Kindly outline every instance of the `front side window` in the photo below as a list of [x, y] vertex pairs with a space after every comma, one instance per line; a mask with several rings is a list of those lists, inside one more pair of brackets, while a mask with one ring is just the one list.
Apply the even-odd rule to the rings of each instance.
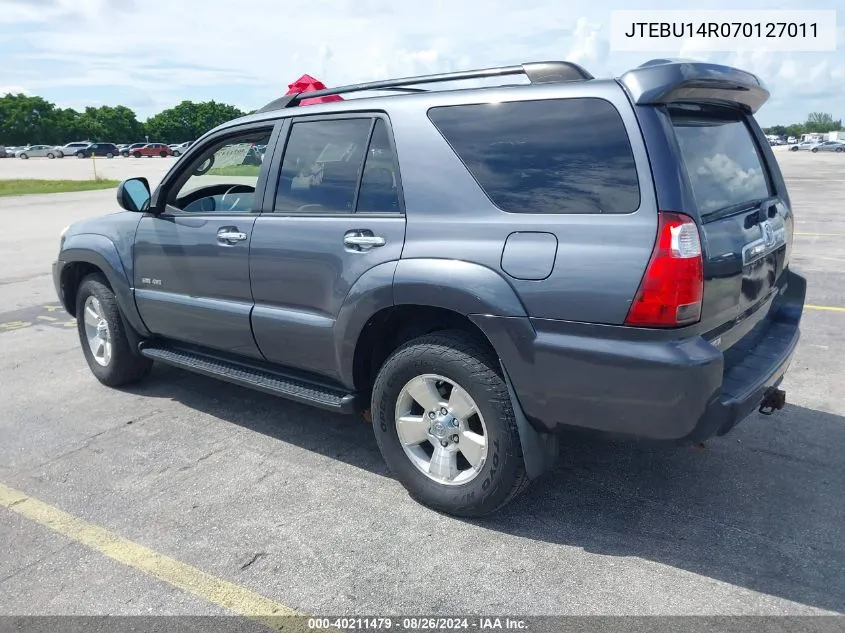
[[371, 118], [298, 121], [292, 125], [284, 156], [277, 190], [274, 210], [278, 213], [354, 213], [355, 198], [373, 123]]
[[756, 202], [768, 198], [771, 194], [768, 176], [758, 149], [741, 114], [726, 110], [715, 110], [711, 114], [677, 109], [669, 112], [699, 212], [703, 215], [738, 205]]
[[599, 98], [572, 98], [435, 107], [429, 110], [428, 116], [494, 204], [506, 212], [536, 214], [613, 214], [634, 212], [639, 206], [640, 195], [636, 166], [630, 142], [621, 116], [611, 103]]
[[209, 146], [196, 156], [177, 179], [167, 198], [167, 205], [181, 212], [226, 213], [253, 212], [257, 202], [254, 197], [264, 156], [263, 150], [259, 151], [256, 146], [267, 146], [272, 132], [272, 127], [242, 133], [236, 136], [229, 136]]

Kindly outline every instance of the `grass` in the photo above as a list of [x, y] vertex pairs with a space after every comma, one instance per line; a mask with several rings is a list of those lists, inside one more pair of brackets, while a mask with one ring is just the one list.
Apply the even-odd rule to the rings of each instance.
[[260, 166], [252, 165], [234, 165], [230, 166], [215, 168], [211, 168], [205, 175], [220, 176], [253, 176], [257, 177], [259, 174]]
[[0, 179], [0, 196], [8, 196], [55, 193], [108, 189], [117, 187], [119, 181], [106, 179], [84, 180], [49, 180], [27, 179], [12, 179], [4, 180]]

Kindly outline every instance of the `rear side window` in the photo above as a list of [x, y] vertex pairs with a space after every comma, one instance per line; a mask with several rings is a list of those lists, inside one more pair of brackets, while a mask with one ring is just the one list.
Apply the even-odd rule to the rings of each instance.
[[735, 206], [761, 201], [772, 194], [767, 172], [757, 146], [746, 123], [741, 114], [730, 111], [721, 111], [711, 114], [698, 113], [681, 110], [670, 110], [670, 115], [699, 212], [704, 215]]
[[633, 212], [639, 207], [640, 194], [633, 152], [621, 117], [613, 105], [599, 98], [560, 99], [437, 107], [428, 110], [429, 117], [494, 204], [506, 212], [540, 214], [616, 214]]

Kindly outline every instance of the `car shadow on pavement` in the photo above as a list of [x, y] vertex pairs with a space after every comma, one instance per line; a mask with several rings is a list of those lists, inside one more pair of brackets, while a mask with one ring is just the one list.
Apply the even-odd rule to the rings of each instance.
[[[769, 418], [755, 413], [727, 436], [711, 440], [705, 447], [677, 447], [602, 440], [576, 434], [562, 436], [558, 465], [502, 511], [489, 517], [465, 522], [486, 529], [609, 556], [637, 557], [766, 594], [826, 610], [845, 612], [845, 435], [845, 417], [788, 404], [785, 410]], [[174, 399], [193, 409], [386, 477], [388, 473], [367, 424], [355, 417], [339, 416], [167, 367], [156, 366], [153, 378], [130, 390], [146, 396]]]

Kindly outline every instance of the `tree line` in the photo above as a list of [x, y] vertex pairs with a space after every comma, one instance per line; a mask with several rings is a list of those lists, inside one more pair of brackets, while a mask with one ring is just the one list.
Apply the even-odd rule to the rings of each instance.
[[[124, 106], [87, 107], [82, 112], [68, 108], [60, 108], [41, 97], [18, 94], [7, 94], [0, 98], [0, 145], [13, 146], [28, 144], [61, 145], [72, 141], [87, 140], [94, 142], [130, 143], [142, 141], [147, 137], [153, 142], [178, 143], [196, 139], [207, 131], [227, 121], [247, 114], [234, 106], [213, 101], [201, 102], [183, 101], [174, 107], [164, 110], [142, 122], [138, 120], [134, 111]], [[835, 120], [830, 113], [812, 112], [804, 123], [771, 126], [764, 129], [766, 134], [799, 137], [803, 134], [844, 130], [841, 119]]]
[[775, 135], [781, 137], [788, 137], [793, 136], [799, 139], [803, 134], [816, 133], [824, 133], [834, 131], [845, 131], [842, 125], [842, 119], [835, 120], [830, 113], [818, 112], [812, 112], [807, 116], [807, 120], [803, 123], [799, 123], [788, 125], [777, 125], [764, 128], [764, 132], [769, 135]]
[[21, 94], [7, 94], [0, 97], [0, 145], [15, 146], [30, 144], [62, 145], [69, 142], [84, 140], [95, 142], [129, 143], [143, 141], [148, 137], [151, 142], [178, 143], [196, 139], [208, 130], [229, 120], [247, 114], [234, 106], [213, 101], [201, 102], [184, 101], [141, 122], [133, 110], [124, 106], [86, 107], [84, 111], [62, 108], [40, 97]]

